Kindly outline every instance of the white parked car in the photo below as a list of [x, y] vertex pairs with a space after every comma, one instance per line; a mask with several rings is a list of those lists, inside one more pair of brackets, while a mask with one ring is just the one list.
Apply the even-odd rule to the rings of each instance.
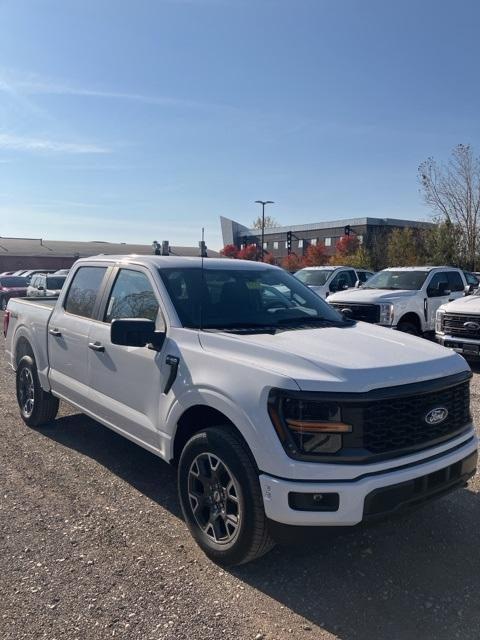
[[46, 274], [34, 274], [31, 279], [27, 289], [26, 297], [58, 297], [64, 284], [66, 279], [66, 275]]
[[332, 293], [354, 287], [366, 281], [374, 274], [366, 270], [356, 270], [350, 267], [336, 266], [318, 266], [316, 267], [306, 267], [298, 271], [294, 274], [301, 282], [311, 288], [316, 294], [325, 299]]
[[339, 292], [328, 297], [328, 303], [351, 318], [394, 328], [415, 335], [422, 335], [434, 331], [436, 313], [439, 307], [445, 303], [464, 296], [472, 291], [461, 269], [446, 267], [427, 267], [388, 268], [377, 273], [358, 289]]
[[17, 398], [21, 416], [28, 426], [53, 425], [62, 398], [111, 429], [177, 466], [180, 504], [190, 532], [207, 555], [223, 564], [240, 564], [263, 554], [272, 547], [271, 529], [278, 523], [294, 526], [348, 526], [418, 504], [464, 485], [476, 469], [477, 441], [469, 407], [470, 368], [462, 357], [436, 344], [347, 319], [283, 269], [250, 261], [150, 256], [98, 256], [76, 262], [57, 300], [10, 299], [4, 320], [7, 357], [16, 374]]
[[474, 294], [466, 298], [462, 298], [441, 306], [437, 312], [436, 323], [436, 338], [439, 343], [447, 347], [451, 348], [467, 357], [480, 357], [480, 290], [477, 290]]

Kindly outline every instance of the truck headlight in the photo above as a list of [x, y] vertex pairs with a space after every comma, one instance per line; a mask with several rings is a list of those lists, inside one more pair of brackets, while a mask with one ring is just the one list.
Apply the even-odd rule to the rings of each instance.
[[295, 457], [309, 456], [314, 457], [319, 455], [334, 454], [342, 448], [343, 434], [352, 432], [352, 426], [342, 421], [341, 410], [340, 406], [334, 402], [296, 398], [278, 390], [272, 390], [269, 397], [268, 411], [276, 431], [287, 453]]
[[392, 324], [394, 315], [394, 305], [391, 303], [380, 303], [380, 318], [379, 322], [382, 324]]
[[444, 321], [445, 311], [441, 310], [437, 310], [436, 314], [435, 327], [435, 332], [438, 333], [444, 333]]

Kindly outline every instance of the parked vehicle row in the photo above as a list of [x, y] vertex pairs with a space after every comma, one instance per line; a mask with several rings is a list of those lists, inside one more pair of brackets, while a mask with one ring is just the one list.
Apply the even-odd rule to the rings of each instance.
[[373, 276], [373, 272], [362, 269], [354, 269], [350, 267], [336, 266], [320, 266], [316, 267], [306, 267], [296, 272], [295, 277], [308, 286], [318, 295], [325, 300], [330, 294], [363, 284]]
[[[276, 266], [237, 260], [144, 256], [101, 256], [76, 262], [57, 300], [10, 299], [4, 319], [7, 357], [16, 374], [17, 399], [23, 421], [34, 428], [53, 422], [62, 398], [108, 427], [178, 467], [179, 502], [191, 533], [205, 553], [221, 564], [240, 564], [266, 553], [274, 544], [270, 533], [275, 526], [350, 526], [422, 503], [464, 485], [476, 470], [477, 443], [469, 406], [470, 369], [461, 356], [434, 343], [355, 320], [339, 313], [300, 281]], [[402, 274], [389, 293], [424, 291], [425, 295], [437, 272], [409, 273], [417, 286], [406, 289]], [[439, 282], [458, 270], [440, 270]]]
[[26, 292], [27, 297], [54, 297], [59, 295], [64, 284], [67, 276], [54, 274], [50, 275], [46, 274], [37, 274], [32, 276]]

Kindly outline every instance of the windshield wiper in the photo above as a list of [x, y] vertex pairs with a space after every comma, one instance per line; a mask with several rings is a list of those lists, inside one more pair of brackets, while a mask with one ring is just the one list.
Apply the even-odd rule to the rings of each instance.
[[259, 323], [228, 323], [224, 325], [212, 325], [203, 327], [202, 330], [206, 331], [217, 332], [242, 333], [242, 334], [249, 333], [275, 333], [276, 327], [272, 325], [267, 325]]

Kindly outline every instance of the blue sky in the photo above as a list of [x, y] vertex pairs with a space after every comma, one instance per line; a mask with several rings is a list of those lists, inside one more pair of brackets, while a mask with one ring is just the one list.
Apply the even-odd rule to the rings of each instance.
[[219, 215], [230, 216], [248, 225], [256, 215], [255, 199], [275, 200], [271, 212], [283, 225], [366, 215], [425, 219], [429, 214], [419, 196], [416, 172], [418, 164], [429, 155], [444, 160], [457, 142], [471, 143], [480, 152], [478, 61], [479, 2], [471, 0], [134, 0], [0, 0], [0, 234], [49, 238], [149, 242], [168, 238], [173, 244], [196, 244], [203, 225], [210, 248], [221, 247]]

